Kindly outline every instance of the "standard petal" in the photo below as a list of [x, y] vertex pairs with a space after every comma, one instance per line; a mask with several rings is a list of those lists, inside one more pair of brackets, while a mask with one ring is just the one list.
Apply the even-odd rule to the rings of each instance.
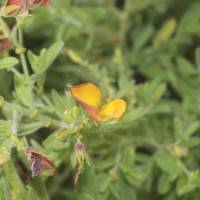
[[124, 113], [126, 109], [126, 102], [124, 100], [120, 99], [117, 99], [113, 101], [104, 105], [100, 112], [101, 120], [102, 122], [111, 121], [116, 122], [116, 118], [117, 120], [117, 121], [121, 118]]
[[71, 93], [76, 99], [83, 107], [89, 114], [92, 119], [96, 121], [100, 121], [100, 115], [98, 107], [99, 107], [102, 96], [102, 95], [99, 89], [94, 85], [90, 83], [86, 83], [79, 86], [75, 86], [67, 87], [66, 89], [71, 92]]
[[90, 83], [86, 83], [79, 86], [75, 86], [67, 87], [68, 90], [72, 93], [75, 98], [79, 101], [79, 100], [90, 105], [94, 106], [98, 108], [99, 107], [102, 96], [101, 92], [100, 91], [94, 84]]

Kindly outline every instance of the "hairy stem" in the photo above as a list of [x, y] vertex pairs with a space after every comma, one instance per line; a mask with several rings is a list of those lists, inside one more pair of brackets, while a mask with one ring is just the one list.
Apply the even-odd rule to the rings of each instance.
[[14, 110], [12, 111], [12, 115], [11, 130], [12, 134], [17, 135], [18, 131], [18, 114], [16, 110]]
[[[25, 78], [25, 83], [27, 86], [28, 88], [26, 89], [30, 91], [29, 92], [32, 96], [33, 91], [33, 88], [31, 84], [30, 79], [28, 68], [27, 61], [26, 62], [25, 52], [26, 52], [24, 47], [23, 40], [23, 29], [24, 23], [22, 18], [16, 18], [17, 22], [18, 34], [18, 42], [19, 48], [16, 50], [17, 52], [20, 56], [20, 58], [24, 74]], [[29, 107], [33, 107], [33, 101], [31, 101], [29, 105]]]
[[[22, 66], [25, 76], [26, 81], [30, 80], [29, 79], [29, 76], [28, 67], [25, 56], [25, 51], [23, 51], [20, 53], [20, 57], [22, 65]], [[18, 35], [18, 41], [21, 48], [23, 49], [23, 21], [21, 19], [17, 19]]]

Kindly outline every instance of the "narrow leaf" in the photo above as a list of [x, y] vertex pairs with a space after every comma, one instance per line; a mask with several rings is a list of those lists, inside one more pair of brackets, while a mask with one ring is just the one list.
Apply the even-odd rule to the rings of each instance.
[[39, 199], [33, 188], [29, 187], [28, 194], [27, 192], [26, 200], [39, 200]]
[[174, 133], [177, 139], [182, 135], [182, 127], [181, 120], [180, 119], [176, 117], [176, 119], [175, 117], [173, 122], [174, 124]]
[[160, 167], [159, 168], [165, 172], [170, 173], [174, 172], [173, 171], [176, 167], [176, 161], [171, 155], [164, 151], [157, 151], [154, 156], [156, 164]]
[[6, 164], [5, 163], [3, 167], [4, 167], [5, 174], [7, 178], [9, 184], [12, 189], [14, 194], [15, 194], [16, 199], [22, 199], [20, 198], [26, 196], [26, 189], [19, 176], [11, 159], [10, 161], [9, 160]]
[[165, 84], [161, 84], [156, 90], [153, 95], [153, 99], [154, 101], [158, 101], [164, 93], [166, 89], [166, 85]]
[[19, 134], [20, 136], [25, 135], [31, 134], [38, 130], [40, 128], [44, 126], [44, 123], [43, 123], [39, 121], [40, 122], [35, 122], [27, 124], [21, 124], [19, 128]]
[[130, 147], [130, 146], [126, 148], [123, 158], [123, 165], [125, 169], [128, 169], [133, 167], [133, 165], [135, 158], [135, 152], [133, 148], [134, 147]]
[[160, 194], [164, 194], [168, 192], [171, 186], [169, 178], [169, 175], [165, 173], [162, 173], [162, 174], [159, 179], [158, 186], [158, 193]]
[[125, 113], [124, 117], [122, 118], [121, 123], [129, 123], [134, 121], [138, 119], [144, 115], [148, 112], [148, 109], [147, 108], [139, 107], [140, 108], [136, 108], [129, 112]]
[[63, 46], [64, 46], [64, 42], [57, 42], [53, 44], [47, 51], [46, 67], [47, 68], [51, 65], [56, 58], [60, 52]]
[[0, 69], [10, 68], [11, 67], [15, 65], [19, 62], [18, 59], [17, 59], [13, 57], [7, 57], [0, 60]]
[[11, 192], [10, 192], [7, 180], [4, 173], [2, 169], [0, 169], [0, 199], [3, 200], [12, 200], [11, 196]]
[[63, 112], [65, 109], [65, 103], [63, 99], [64, 98], [60, 98], [62, 97], [54, 90], [53, 89], [51, 94], [52, 94], [53, 101], [55, 105], [55, 109], [56, 113], [60, 116], [60, 114], [63, 114]]
[[33, 97], [31, 89], [28, 85], [25, 84], [25, 80], [21, 79], [17, 77], [15, 77], [15, 88], [17, 99], [23, 104], [27, 106], [31, 106], [33, 103]]
[[44, 184], [44, 182], [41, 178], [41, 177], [38, 176], [34, 178], [32, 182], [32, 184], [31, 184], [35, 191], [35, 193], [39, 195], [40, 199], [45, 200], [49, 200], [49, 198], [48, 193]]
[[184, 133], [184, 135], [186, 138], [190, 136], [196, 132], [198, 130], [200, 126], [200, 122], [198, 121], [194, 121], [193, 123], [189, 125], [189, 126]]

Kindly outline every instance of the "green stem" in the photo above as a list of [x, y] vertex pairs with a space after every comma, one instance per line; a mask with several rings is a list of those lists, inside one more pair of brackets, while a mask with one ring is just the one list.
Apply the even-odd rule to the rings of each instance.
[[21, 59], [22, 65], [26, 80], [28, 81], [29, 79], [29, 74], [27, 65], [24, 53], [22, 53], [21, 55], [20, 53], [20, 57]]
[[[25, 56], [25, 54], [23, 51], [21, 54], [20, 52], [20, 57], [22, 65], [22, 66], [25, 76], [26, 81], [29, 81], [29, 75], [28, 68]], [[17, 19], [18, 27], [18, 41], [21, 48], [23, 48], [23, 35], [22, 22], [23, 24], [22, 20]]]
[[178, 160], [178, 163], [183, 172], [189, 177], [190, 177], [190, 173], [188, 169], [186, 167], [182, 162], [181, 160]]
[[[24, 23], [22, 18], [16, 18], [17, 22], [18, 34], [18, 41], [19, 51], [18, 53], [20, 54], [20, 58], [24, 74], [25, 78], [25, 84], [26, 84], [28, 88], [27, 88], [29, 92], [30, 95], [33, 95], [33, 89], [31, 84], [30, 79], [28, 68], [28, 67], [25, 55], [25, 49], [23, 45], [23, 27]], [[29, 107], [32, 108], [33, 106], [33, 101], [30, 101]], [[33, 99], [31, 98], [30, 98], [31, 100]]]
[[14, 110], [12, 111], [12, 115], [11, 130], [12, 134], [17, 135], [18, 129], [18, 114], [16, 110]]
[[25, 146], [29, 146], [29, 145], [28, 141], [26, 137], [23, 137], [23, 141]]
[[21, 78], [21, 74], [14, 68], [10, 68], [11, 71], [19, 78]]

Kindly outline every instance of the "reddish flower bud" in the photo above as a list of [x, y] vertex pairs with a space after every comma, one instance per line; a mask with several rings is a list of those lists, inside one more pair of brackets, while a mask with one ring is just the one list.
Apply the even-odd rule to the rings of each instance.
[[6, 4], [4, 5], [6, 6], [2, 6], [1, 9], [2, 16], [14, 16], [18, 14], [20, 14], [31, 8], [36, 5], [45, 6], [47, 6], [50, 2], [50, 0], [8, 0]]
[[32, 147], [26, 147], [25, 146], [24, 151], [27, 155], [27, 159], [29, 160], [32, 172], [32, 177], [37, 176], [43, 169], [45, 165], [51, 169], [53, 171], [55, 171], [55, 167], [51, 161], [47, 159], [47, 157], [41, 153], [40, 153], [37, 151]]
[[8, 0], [6, 4], [6, 6], [13, 6], [14, 5], [19, 6], [19, 11], [18, 12], [19, 14], [24, 12], [26, 10], [27, 6], [26, 0]]
[[73, 184], [76, 185], [78, 181], [79, 175], [84, 168], [84, 165], [86, 161], [89, 166], [89, 162], [85, 148], [85, 145], [79, 140], [78, 140], [75, 146], [75, 168], [74, 177]]
[[[9, 39], [5, 38], [6, 39], [0, 39], [0, 51], [4, 51], [3, 52], [7, 51], [12, 44], [12, 43]], [[4, 35], [4, 32], [2, 31], [0, 31], [0, 35]]]

